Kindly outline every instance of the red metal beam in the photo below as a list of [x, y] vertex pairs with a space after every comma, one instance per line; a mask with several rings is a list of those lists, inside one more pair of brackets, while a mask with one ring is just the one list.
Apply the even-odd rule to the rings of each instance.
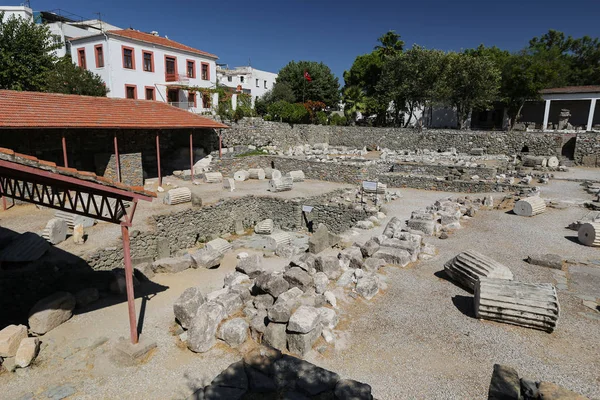
[[157, 160], [158, 180], [158, 186], [162, 186], [161, 164], [160, 155], [160, 145], [159, 132], [157, 132], [156, 135], [156, 144]]
[[[152, 201], [152, 197], [145, 195], [100, 184], [95, 182], [91, 182], [87, 180], [64, 175], [54, 172], [31, 167], [4, 160], [0, 160], [0, 168], [4, 168], [18, 173], [19, 179], [27, 179], [22, 175], [27, 174], [32, 175], [63, 184], [64, 186], [74, 190], [80, 188], [91, 189], [101, 193], [95, 193], [100, 194], [107, 192], [121, 197], [125, 200], [129, 201], [136, 199], [148, 201]], [[11, 178], [11, 176], [4, 174], [7, 178]]]
[[193, 160], [193, 132], [190, 132], [189, 140], [190, 142], [190, 166], [191, 180], [193, 183], [194, 179]]
[[121, 224], [124, 260], [126, 286], [130, 331], [130, 337], [132, 344], [138, 343], [138, 337], [135, 306], [135, 299], [133, 283], [133, 270], [131, 262], [129, 230], [128, 226]]
[[68, 161], [66, 143], [66, 139], [63, 131], [62, 138], [62, 145], [63, 153], [64, 165], [67, 169], [68, 167]]
[[222, 157], [222, 129], [219, 129], [219, 159], [223, 158]]
[[116, 169], [117, 181], [121, 183], [120, 164], [120, 159], [118, 149], [117, 133], [115, 131], [114, 138], [114, 145], [115, 159]]

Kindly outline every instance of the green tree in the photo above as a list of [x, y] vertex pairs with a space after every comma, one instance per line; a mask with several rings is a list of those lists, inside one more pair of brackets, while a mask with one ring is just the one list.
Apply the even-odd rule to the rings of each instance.
[[[308, 100], [324, 102], [327, 107], [336, 108], [340, 100], [340, 94], [338, 78], [334, 76], [329, 67], [322, 63], [310, 61], [291, 61], [279, 71], [276, 86], [280, 84], [285, 84], [289, 86], [294, 96], [294, 103], [303, 103]], [[306, 70], [310, 76], [312, 81], [306, 81], [304, 74]]]
[[357, 86], [350, 86], [345, 88], [343, 93], [344, 111], [345, 116], [353, 122], [356, 122], [357, 114], [359, 112], [363, 113], [366, 109], [366, 97], [361, 88]]
[[275, 83], [274, 87], [265, 93], [265, 94], [255, 101], [255, 109], [257, 114], [261, 115], [265, 115], [267, 112], [268, 106], [273, 103], [278, 101], [282, 101], [290, 103], [293, 103], [296, 99], [293, 92], [291, 88], [287, 83], [279, 81]]
[[383, 61], [379, 54], [375, 50], [372, 53], [361, 55], [356, 58], [350, 69], [344, 72], [344, 76], [345, 86], [344, 91], [351, 87], [359, 87], [364, 95], [364, 110], [363, 114], [368, 116], [375, 115], [375, 123], [382, 126], [385, 122], [388, 105], [387, 103], [383, 103], [378, 100], [376, 88], [381, 76]]
[[56, 59], [52, 52], [60, 47], [54, 39], [47, 26], [36, 24], [32, 21], [12, 16], [3, 22], [4, 13], [0, 13], [0, 89], [4, 89], [28, 91], [41, 91], [45, 89], [48, 72], [52, 70]]
[[469, 113], [474, 109], [484, 109], [497, 99], [500, 82], [500, 71], [488, 57], [479, 57], [464, 53], [447, 53], [446, 58], [447, 67], [440, 85], [438, 95], [456, 109], [458, 129], [466, 128], [465, 124]]
[[393, 30], [390, 30], [377, 39], [380, 44], [375, 46], [375, 51], [383, 58], [390, 57], [394, 56], [403, 51], [404, 45], [404, 41], [401, 40], [399, 35]]
[[70, 56], [66, 55], [57, 62], [48, 74], [45, 90], [49, 92], [68, 94], [82, 95], [103, 97], [107, 95], [108, 91], [104, 82], [100, 76], [88, 70], [79, 67], [73, 64]]

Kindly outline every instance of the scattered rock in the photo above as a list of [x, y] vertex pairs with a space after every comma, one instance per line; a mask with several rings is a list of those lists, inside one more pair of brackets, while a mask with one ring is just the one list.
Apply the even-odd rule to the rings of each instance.
[[568, 390], [553, 383], [541, 381], [539, 385], [538, 391], [539, 395], [539, 399], [544, 400], [589, 400], [585, 397], [580, 395], [575, 392]]
[[273, 305], [275, 300], [274, 299], [270, 294], [262, 294], [254, 297], [254, 307], [259, 310], [265, 310], [272, 306]]
[[250, 277], [247, 275], [238, 271], [234, 271], [227, 274], [224, 279], [224, 287], [229, 287], [242, 284], [249, 284], [251, 281]]
[[38, 338], [32, 338], [24, 338], [21, 342], [15, 356], [15, 364], [19, 367], [24, 368], [28, 367], [38, 354], [39, 346], [40, 342]]
[[379, 269], [387, 264], [385, 260], [377, 258], [369, 258], [364, 261], [363, 269], [369, 272], [377, 272]]
[[219, 339], [224, 340], [229, 346], [233, 347], [237, 347], [246, 341], [247, 337], [247, 333], [249, 326], [247, 322], [242, 318], [235, 318], [224, 323], [221, 327], [219, 331]]
[[28, 337], [27, 327], [23, 325], [8, 325], [0, 331], [0, 357], [14, 357], [17, 353], [21, 341]]
[[223, 306], [226, 316], [231, 316], [241, 310], [243, 306], [243, 302], [240, 294], [232, 290], [229, 291], [218, 296], [214, 301], [219, 304]]
[[280, 350], [285, 350], [287, 342], [286, 325], [278, 323], [270, 322], [266, 328], [263, 338], [264, 342], [274, 348]]
[[354, 380], [346, 379], [337, 381], [334, 392], [336, 399], [361, 400], [371, 400], [373, 399], [371, 386]]
[[338, 257], [343, 261], [347, 262], [350, 268], [362, 268], [363, 264], [363, 257], [362, 253], [361, 248], [352, 246], [341, 251]]
[[322, 272], [317, 272], [313, 277], [313, 281], [316, 293], [321, 294], [325, 292], [329, 283], [329, 280], [326, 274]]
[[317, 272], [322, 272], [326, 274], [329, 279], [337, 279], [342, 273], [340, 264], [339, 259], [333, 256], [320, 255], [316, 258], [315, 263], [315, 268]]
[[191, 322], [190, 328], [188, 332], [188, 336], [187, 345], [190, 350], [194, 352], [206, 352], [213, 346], [216, 340], [215, 335], [219, 324], [226, 316], [225, 311], [222, 305], [212, 302], [208, 302], [201, 305], [196, 316]]
[[338, 322], [338, 318], [336, 312], [332, 309], [325, 307], [321, 307], [317, 309], [320, 315], [320, 319], [322, 324], [325, 328], [333, 329], [337, 326]]
[[276, 298], [281, 294], [289, 289], [289, 284], [282, 275], [273, 273], [264, 273], [256, 278], [255, 285], [264, 292], [269, 294]]
[[38, 301], [30, 311], [28, 321], [31, 331], [38, 334], [44, 334], [55, 328], [71, 318], [73, 310], [76, 304], [76, 300], [74, 296], [67, 292], [59, 292]]
[[246, 257], [240, 258], [236, 266], [236, 270], [243, 273], [247, 275], [252, 279], [257, 277], [263, 273], [262, 264], [262, 256], [255, 254]]
[[155, 273], [177, 273], [185, 270], [191, 267], [193, 262], [192, 257], [188, 255], [174, 258], [168, 258], [157, 260], [153, 263], [153, 269]]
[[378, 251], [380, 247], [380, 244], [374, 239], [369, 239], [361, 248], [361, 250], [363, 257], [370, 257]]
[[332, 247], [340, 242], [340, 237], [330, 232], [325, 224], [320, 224], [317, 229], [315, 233], [309, 238], [309, 252], [315, 254], [319, 253], [324, 250]]
[[356, 288], [357, 293], [367, 300], [371, 300], [379, 291], [379, 284], [377, 276], [373, 274], [368, 274], [359, 279], [357, 283]]
[[564, 262], [563, 258], [559, 255], [555, 254], [540, 254], [538, 255], [532, 255], [528, 256], [527, 261], [530, 264], [535, 265], [542, 266], [555, 269], [562, 269]]
[[176, 301], [173, 306], [175, 317], [180, 324], [184, 329], [188, 329], [193, 319], [196, 315], [201, 305], [205, 303], [205, 299], [199, 287], [192, 287], [186, 289], [179, 297]]
[[299, 267], [292, 267], [284, 273], [283, 277], [289, 284], [289, 288], [297, 287], [304, 291], [308, 290], [309, 288], [313, 286], [313, 278], [305, 271]]
[[197, 268], [205, 268], [209, 269], [214, 268], [219, 266], [222, 260], [223, 256], [220, 252], [206, 248], [204, 248], [190, 255], [193, 261], [192, 267]]
[[288, 325], [288, 330], [292, 332], [303, 333], [307, 333], [313, 330], [319, 324], [320, 320], [320, 313], [316, 308], [308, 306], [301, 306], [294, 312], [290, 318]]
[[520, 394], [521, 386], [518, 374], [516, 370], [510, 367], [497, 364], [495, 364], [494, 367], [488, 394], [488, 400], [520, 400], [521, 398]]
[[301, 333], [289, 332], [287, 336], [287, 342], [289, 351], [296, 354], [302, 355], [302, 356], [312, 349], [312, 347], [316, 340], [321, 336], [322, 327], [319, 323], [314, 329], [313, 329], [307, 333]]

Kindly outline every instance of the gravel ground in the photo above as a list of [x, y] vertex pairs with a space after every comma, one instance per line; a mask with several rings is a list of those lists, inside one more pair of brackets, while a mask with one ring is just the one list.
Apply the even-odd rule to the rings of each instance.
[[[553, 282], [553, 270], [529, 265], [522, 260], [530, 253], [553, 252], [580, 260], [600, 258], [600, 250], [584, 247], [569, 239], [577, 233], [563, 228], [584, 213], [583, 209], [574, 206], [564, 209], [550, 209], [544, 214], [531, 218], [523, 218], [501, 211], [483, 211], [446, 240], [428, 238], [440, 249], [437, 258], [406, 268], [384, 268], [387, 289], [369, 302], [358, 301], [342, 306], [343, 314], [335, 347], [321, 353], [312, 350], [306, 359], [343, 376], [371, 384], [375, 397], [382, 399], [416, 398], [447, 399], [486, 399], [493, 363], [503, 363], [515, 367], [521, 375], [532, 379], [552, 381], [593, 398], [600, 398], [600, 320], [569, 291], [560, 291], [561, 315], [557, 330], [552, 334], [474, 319], [472, 311], [472, 295], [437, 274], [443, 267], [444, 262], [463, 250], [474, 249], [505, 263], [512, 269], [516, 279], [528, 282]], [[169, 289], [147, 297], [142, 333], [156, 341], [159, 346], [145, 363], [129, 367], [113, 355], [117, 338], [128, 334], [127, 308], [124, 302], [77, 315], [43, 337], [44, 347], [34, 367], [0, 376], [1, 398], [14, 399], [29, 393], [40, 399], [46, 397], [45, 391], [60, 385], [73, 388], [77, 399], [177, 399], [186, 397], [240, 357], [239, 353], [220, 345], [203, 354], [194, 354], [180, 347], [169, 329], [173, 324], [172, 303], [188, 287], [199, 284], [207, 292], [220, 288], [224, 277], [235, 266], [235, 254], [230, 253], [218, 270], [189, 270], [173, 275], [157, 275], [155, 282]], [[423, 207], [451, 194], [403, 189], [404, 197], [388, 205], [389, 216], [409, 217], [411, 211]], [[542, 192], [563, 199], [592, 198], [571, 182], [554, 181]], [[383, 226], [358, 233], [354, 240], [362, 241], [382, 231]], [[284, 259], [264, 258], [269, 269], [280, 269], [287, 263]], [[142, 309], [142, 299], [136, 299], [136, 310]], [[109, 341], [96, 347], [103, 337]]]

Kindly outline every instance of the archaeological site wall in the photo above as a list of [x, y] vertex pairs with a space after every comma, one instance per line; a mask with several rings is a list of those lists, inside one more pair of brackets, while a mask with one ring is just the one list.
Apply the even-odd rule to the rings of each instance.
[[[271, 218], [277, 228], [288, 231], [296, 231], [302, 229], [309, 221], [315, 228], [322, 222], [332, 231], [338, 233], [353, 227], [357, 221], [366, 219], [371, 214], [363, 210], [357, 210], [334, 204], [328, 204], [328, 198], [338, 192], [331, 192], [316, 197], [292, 199], [288, 200], [269, 197], [249, 196], [225, 200], [199, 208], [193, 207], [172, 213], [153, 216], [156, 229], [146, 232], [133, 231], [131, 235], [131, 251], [133, 263], [149, 262], [176, 254], [180, 250], [191, 248], [214, 237], [235, 232], [236, 224], [241, 222], [244, 229], [252, 229], [258, 221]], [[105, 248], [88, 255], [85, 259], [94, 270], [109, 270], [122, 266], [122, 247], [115, 241], [115, 246]], [[302, 213], [302, 205], [314, 206], [313, 212], [306, 214]]]
[[[328, 143], [334, 146], [346, 146], [350, 148], [388, 148], [392, 150], [414, 150], [425, 149], [446, 151], [451, 148], [456, 148], [458, 152], [467, 153], [474, 148], [484, 148], [488, 154], [515, 154], [525, 151], [535, 155], [551, 155], [573, 157], [577, 163], [582, 163], [584, 156], [600, 156], [600, 134], [588, 133], [568, 134], [549, 132], [462, 131], [447, 129], [424, 130], [421, 134], [416, 129], [339, 126], [307, 125], [303, 124], [294, 125], [268, 121], [264, 121], [260, 118], [247, 118], [233, 124], [231, 129], [223, 131], [223, 144], [228, 147], [237, 145], [276, 146], [284, 151], [289, 147], [300, 144]], [[570, 140], [576, 136], [576, 145]]]

